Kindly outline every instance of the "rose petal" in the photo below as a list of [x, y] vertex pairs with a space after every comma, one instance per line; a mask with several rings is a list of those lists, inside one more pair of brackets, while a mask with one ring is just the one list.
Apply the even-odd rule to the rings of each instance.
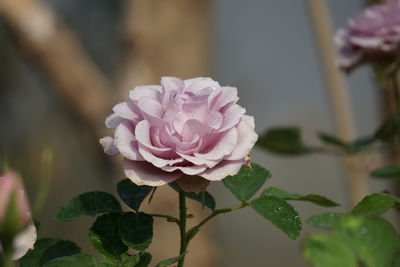
[[143, 120], [137, 124], [135, 130], [135, 136], [138, 142], [144, 146], [150, 149], [154, 152], [154, 151], [163, 152], [171, 151], [171, 149], [169, 148], [160, 148], [156, 147], [151, 143], [150, 132], [150, 125], [148, 121]]
[[105, 153], [109, 155], [117, 155], [119, 152], [118, 148], [114, 145], [114, 138], [110, 136], [108, 136], [99, 140], [100, 143], [103, 147]]
[[170, 172], [174, 171], [179, 170], [184, 173], [188, 175], [196, 175], [200, 173], [201, 173], [207, 169], [207, 167], [203, 165], [201, 166], [195, 165], [191, 165], [193, 166], [168, 166], [162, 167], [162, 170]]
[[223, 179], [229, 175], [233, 175], [237, 174], [241, 167], [244, 163], [244, 160], [230, 161], [225, 160], [227, 161], [223, 161], [211, 169], [208, 169], [202, 173], [198, 174], [200, 176], [208, 180], [213, 181], [219, 181]]
[[109, 128], [116, 128], [124, 119], [117, 115], [118, 114], [113, 113], [106, 118], [105, 123], [106, 127]]
[[233, 127], [238, 124], [241, 118], [245, 113], [246, 110], [238, 105], [236, 104], [234, 104], [226, 110], [226, 112], [222, 115], [224, 116], [224, 120], [219, 131], [224, 131], [228, 129]]
[[253, 147], [256, 142], [258, 138], [258, 136], [254, 131], [254, 121], [253, 117], [247, 116], [243, 116], [237, 127], [238, 139], [237, 143], [232, 153], [227, 157], [224, 159], [231, 160], [237, 160], [244, 159], [246, 155], [250, 153], [251, 148]]
[[199, 193], [205, 191], [207, 187], [210, 183], [210, 181], [198, 176], [192, 175], [183, 175], [183, 176], [179, 178], [176, 182], [179, 186], [180, 188], [186, 192], [190, 192]]
[[134, 121], [137, 121], [141, 119], [141, 118], [140, 114], [135, 112], [136, 111], [138, 111], [138, 109], [135, 104], [129, 101], [130, 102], [126, 102], [120, 103], [118, 104], [113, 107], [113, 110], [115, 113], [116, 114], [122, 118]]
[[124, 158], [123, 165], [124, 171], [126, 176], [133, 182], [138, 185], [159, 186], [172, 182], [182, 176], [182, 173], [178, 172], [166, 172], [159, 169], [155, 167], [151, 164], [147, 162], [141, 161], [131, 161]]
[[[183, 162], [184, 160], [181, 158], [176, 158], [168, 159], [160, 157], [159, 155], [166, 157], [171, 156], [165, 153], [161, 153], [153, 154], [151, 150], [148, 148], [139, 143], [138, 148], [139, 152], [146, 161], [151, 163], [155, 166], [159, 168], [161, 168], [169, 165], [169, 166], [174, 164]], [[172, 157], [176, 156], [175, 152], [170, 152]]]
[[129, 122], [125, 121], [124, 121], [116, 128], [114, 135], [114, 143], [115, 145], [118, 149], [121, 154], [122, 155], [126, 158], [130, 160], [143, 160], [143, 158], [139, 152], [137, 146], [137, 142], [135, 137], [133, 133], [135, 129]]
[[181, 135], [184, 142], [189, 142], [193, 141], [196, 136], [202, 136], [212, 130], [209, 126], [199, 121], [194, 119], [189, 119], [191, 120], [186, 121], [182, 129]]
[[13, 260], [17, 260], [21, 258], [31, 249], [33, 249], [37, 238], [37, 232], [35, 226], [31, 223], [25, 230], [21, 232], [14, 238], [13, 243], [13, 257], [12, 255]]
[[131, 100], [137, 101], [142, 98], [145, 97], [151, 98], [153, 99], [157, 99], [160, 97], [161, 91], [161, 86], [157, 85], [148, 85], [144, 86], [137, 86], [132, 90], [129, 92], [129, 96]]
[[237, 143], [237, 132], [235, 128], [232, 128], [226, 133], [222, 135], [219, 139], [215, 141], [215, 145], [209, 152], [205, 153], [194, 153], [195, 156], [201, 158], [211, 160], [220, 160], [225, 156], [231, 154], [234, 148]]

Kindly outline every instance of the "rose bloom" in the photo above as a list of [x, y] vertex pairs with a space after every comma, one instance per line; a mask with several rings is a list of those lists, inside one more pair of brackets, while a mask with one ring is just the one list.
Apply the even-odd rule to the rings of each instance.
[[389, 0], [381, 4], [373, 5], [365, 10], [360, 14], [349, 20], [347, 29], [339, 29], [334, 37], [340, 53], [339, 64], [342, 68], [350, 69], [361, 63], [368, 62], [372, 62], [396, 55], [400, 55], [400, 0]]
[[258, 137], [254, 130], [254, 121], [253, 117], [245, 115], [245, 109], [238, 105], [237, 89], [233, 87], [225, 87], [210, 78], [198, 78], [183, 80], [173, 77], [163, 77], [160, 85], [136, 86], [129, 94], [129, 100], [114, 106], [113, 113], [106, 120], [106, 127], [115, 128], [114, 135], [99, 140], [107, 154], [121, 154], [124, 158], [124, 171], [127, 177], [138, 185], [158, 186], [175, 181], [186, 191], [197, 191], [204, 190], [210, 181], [218, 181], [229, 175], [233, 175], [237, 173], [245, 161], [246, 156], [254, 145]]

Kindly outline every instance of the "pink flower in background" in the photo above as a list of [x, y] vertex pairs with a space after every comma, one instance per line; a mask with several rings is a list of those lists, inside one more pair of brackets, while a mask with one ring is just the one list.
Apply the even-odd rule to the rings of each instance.
[[372, 6], [368, 8], [362, 13], [349, 20], [347, 29], [339, 29], [335, 36], [335, 41], [340, 51], [339, 65], [347, 70], [363, 62], [371, 62], [386, 56], [400, 55], [400, 0], [389, 0], [381, 4]]
[[[13, 230], [17, 229], [24, 230], [31, 222], [31, 215], [29, 206], [22, 182], [19, 176], [12, 172], [8, 171], [2, 176], [0, 176], [0, 233], [9, 229], [4, 229], [7, 218], [6, 217], [8, 209], [10, 206], [10, 202], [14, 196], [15, 198], [18, 218], [17, 225], [13, 226]], [[6, 235], [11, 234], [13, 235], [17, 233], [9, 233], [5, 232]]]
[[224, 87], [210, 78], [199, 78], [184, 80], [173, 77], [163, 77], [160, 85], [138, 86], [130, 92], [128, 101], [116, 105], [113, 109], [114, 113], [106, 119], [106, 127], [115, 128], [114, 135], [99, 140], [107, 154], [121, 154], [124, 158], [124, 169], [126, 176], [139, 185], [159, 186], [177, 180], [189, 190], [194, 191], [204, 189], [208, 182], [221, 180], [227, 176], [236, 174], [244, 163], [246, 155], [250, 152], [258, 137], [254, 130], [254, 121], [253, 117], [245, 115], [245, 109], [238, 105], [237, 89], [233, 87]]

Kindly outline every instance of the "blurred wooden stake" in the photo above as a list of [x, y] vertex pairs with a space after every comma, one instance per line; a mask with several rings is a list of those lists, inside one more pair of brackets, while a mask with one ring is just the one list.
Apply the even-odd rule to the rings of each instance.
[[[352, 105], [345, 77], [336, 64], [336, 50], [333, 41], [333, 34], [330, 16], [327, 5], [325, 0], [308, 0], [309, 9], [313, 20], [313, 24], [317, 41], [319, 46], [321, 56], [324, 70], [329, 88], [333, 108], [339, 137], [347, 141], [352, 141], [356, 138], [356, 134], [354, 118], [352, 111]], [[368, 194], [368, 175], [362, 169], [362, 165], [360, 157], [356, 156], [347, 156], [345, 159], [345, 164], [347, 171], [347, 177], [351, 204], [354, 205], [360, 201], [364, 196]]]
[[78, 115], [86, 120], [95, 130], [98, 135], [101, 135], [104, 122], [105, 113], [111, 98], [111, 91], [110, 86], [96, 66], [89, 57], [71, 31], [63, 24], [58, 19], [56, 15], [43, 1], [27, 0], [0, 0], [0, 14], [12, 31], [13, 35], [17, 38], [19, 47], [23, 52], [28, 54], [41, 68], [47, 74], [46, 76], [53, 84], [60, 94], [65, 97]]

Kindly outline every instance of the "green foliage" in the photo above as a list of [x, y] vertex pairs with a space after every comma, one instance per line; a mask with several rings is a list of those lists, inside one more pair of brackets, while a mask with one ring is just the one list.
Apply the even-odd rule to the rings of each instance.
[[304, 144], [301, 137], [301, 132], [299, 128], [295, 127], [281, 127], [270, 129], [261, 135], [260, 135], [256, 145], [266, 149], [272, 152], [283, 154], [294, 155], [306, 154], [311, 152], [311, 149]]
[[146, 186], [139, 186], [134, 183], [129, 179], [125, 179], [121, 181], [120, 181], [117, 186], [117, 191], [120, 197], [128, 206], [136, 211], [138, 211], [140, 206], [142, 202], [149, 194], [153, 188], [154, 187]]
[[375, 141], [375, 137], [365, 137], [354, 140], [356, 141], [350, 142], [346, 142], [342, 140], [335, 136], [325, 133], [319, 133], [318, 136], [321, 141], [327, 144], [338, 148], [349, 154], [354, 154], [360, 152], [364, 150]]
[[160, 262], [155, 266], [157, 267], [166, 267], [173, 264], [177, 262], [183, 257], [184, 257], [185, 253], [179, 256], [169, 258]]
[[116, 258], [114, 259], [106, 258], [104, 259], [99, 263], [99, 267], [133, 267], [133, 266], [137, 267], [140, 260], [140, 256], [138, 255], [129, 255], [125, 253], [124, 252], [117, 260]]
[[264, 195], [250, 202], [250, 205], [255, 211], [268, 220], [290, 237], [290, 238], [295, 239], [299, 236], [302, 226], [299, 216], [295, 209], [283, 199], [271, 196], [266, 196]]
[[121, 215], [117, 213], [111, 213], [98, 216], [96, 220], [90, 229], [89, 234], [90, 239], [93, 246], [98, 252], [104, 256], [113, 258], [117, 257], [128, 250], [128, 248], [123, 242], [120, 237], [119, 230], [119, 224], [121, 219]]
[[336, 222], [343, 214], [335, 213], [322, 213], [324, 214], [315, 215], [311, 217], [306, 222], [318, 228], [325, 229], [332, 229]]
[[246, 201], [250, 199], [261, 187], [271, 175], [270, 172], [257, 164], [253, 163], [250, 168], [245, 166], [243, 166], [237, 174], [233, 176], [229, 176], [222, 180], [225, 186], [241, 201]]
[[391, 261], [394, 254], [399, 248], [399, 236], [393, 227], [386, 221], [382, 218], [374, 217], [354, 216], [350, 215], [340, 218], [335, 226], [334, 230], [343, 241], [343, 242], [349, 246], [360, 261], [367, 267], [376, 267], [387, 266]]
[[[215, 210], [216, 204], [215, 200], [211, 194], [209, 192], [205, 191], [203, 192], [198, 193], [190, 192], [186, 192], [186, 197], [199, 202], [204, 206], [205, 206], [211, 209], [211, 210]], [[177, 192], [179, 192], [179, 188], [177, 184], [174, 181], [173, 183], [169, 183], [169, 186]]]
[[394, 207], [400, 207], [400, 199], [396, 197], [389, 194], [383, 193], [378, 193], [367, 196], [352, 209], [352, 214], [359, 215], [382, 215], [390, 209]]
[[44, 250], [42, 255], [40, 258], [40, 264], [42, 265], [56, 258], [78, 254], [82, 251], [82, 250], [73, 243], [74, 242], [62, 240], [50, 246]]
[[19, 264], [20, 267], [41, 267], [41, 258], [46, 249], [56, 244], [61, 241], [60, 239], [50, 238], [42, 238], [44, 239], [39, 239], [35, 244], [33, 250], [28, 251], [28, 252], [25, 256], [20, 259]]
[[73, 220], [82, 216], [94, 216], [97, 214], [107, 212], [121, 212], [121, 207], [118, 201], [111, 195], [107, 193], [95, 191], [82, 194], [75, 197], [66, 203], [60, 208], [56, 218], [62, 221], [68, 221]]
[[135, 266], [136, 267], [147, 267], [150, 263], [152, 258], [151, 254], [150, 254], [146, 252], [143, 252], [139, 253], [140, 260], [139, 261]]
[[314, 234], [309, 236], [303, 253], [306, 258], [316, 267], [356, 267], [358, 266], [356, 257], [352, 251], [339, 237], [335, 236], [320, 234]]
[[43, 265], [43, 267], [72, 267], [70, 266], [79, 267], [94, 267], [98, 266], [96, 261], [92, 256], [88, 254], [83, 253], [81, 254], [77, 254], [69, 256], [62, 257], [54, 259]]
[[392, 142], [395, 137], [399, 135], [400, 131], [400, 110], [398, 110], [393, 113], [386, 119], [382, 125], [375, 133], [375, 138], [379, 139], [386, 142]]
[[153, 236], [153, 219], [151, 216], [144, 213], [137, 213], [129, 212], [123, 214], [121, 218], [119, 226], [120, 228], [120, 233], [121, 237], [125, 244], [134, 249], [141, 251], [143, 251], [151, 244]]
[[280, 198], [286, 200], [290, 200], [307, 201], [321, 206], [330, 207], [334, 207], [340, 205], [322, 196], [313, 194], [303, 195], [292, 193], [287, 192], [279, 188], [275, 187], [269, 187], [261, 194], [264, 196], [270, 196]]
[[396, 166], [392, 166], [388, 165], [390, 166], [385, 166], [378, 168], [374, 170], [370, 173], [371, 177], [381, 179], [400, 179], [400, 167]]

